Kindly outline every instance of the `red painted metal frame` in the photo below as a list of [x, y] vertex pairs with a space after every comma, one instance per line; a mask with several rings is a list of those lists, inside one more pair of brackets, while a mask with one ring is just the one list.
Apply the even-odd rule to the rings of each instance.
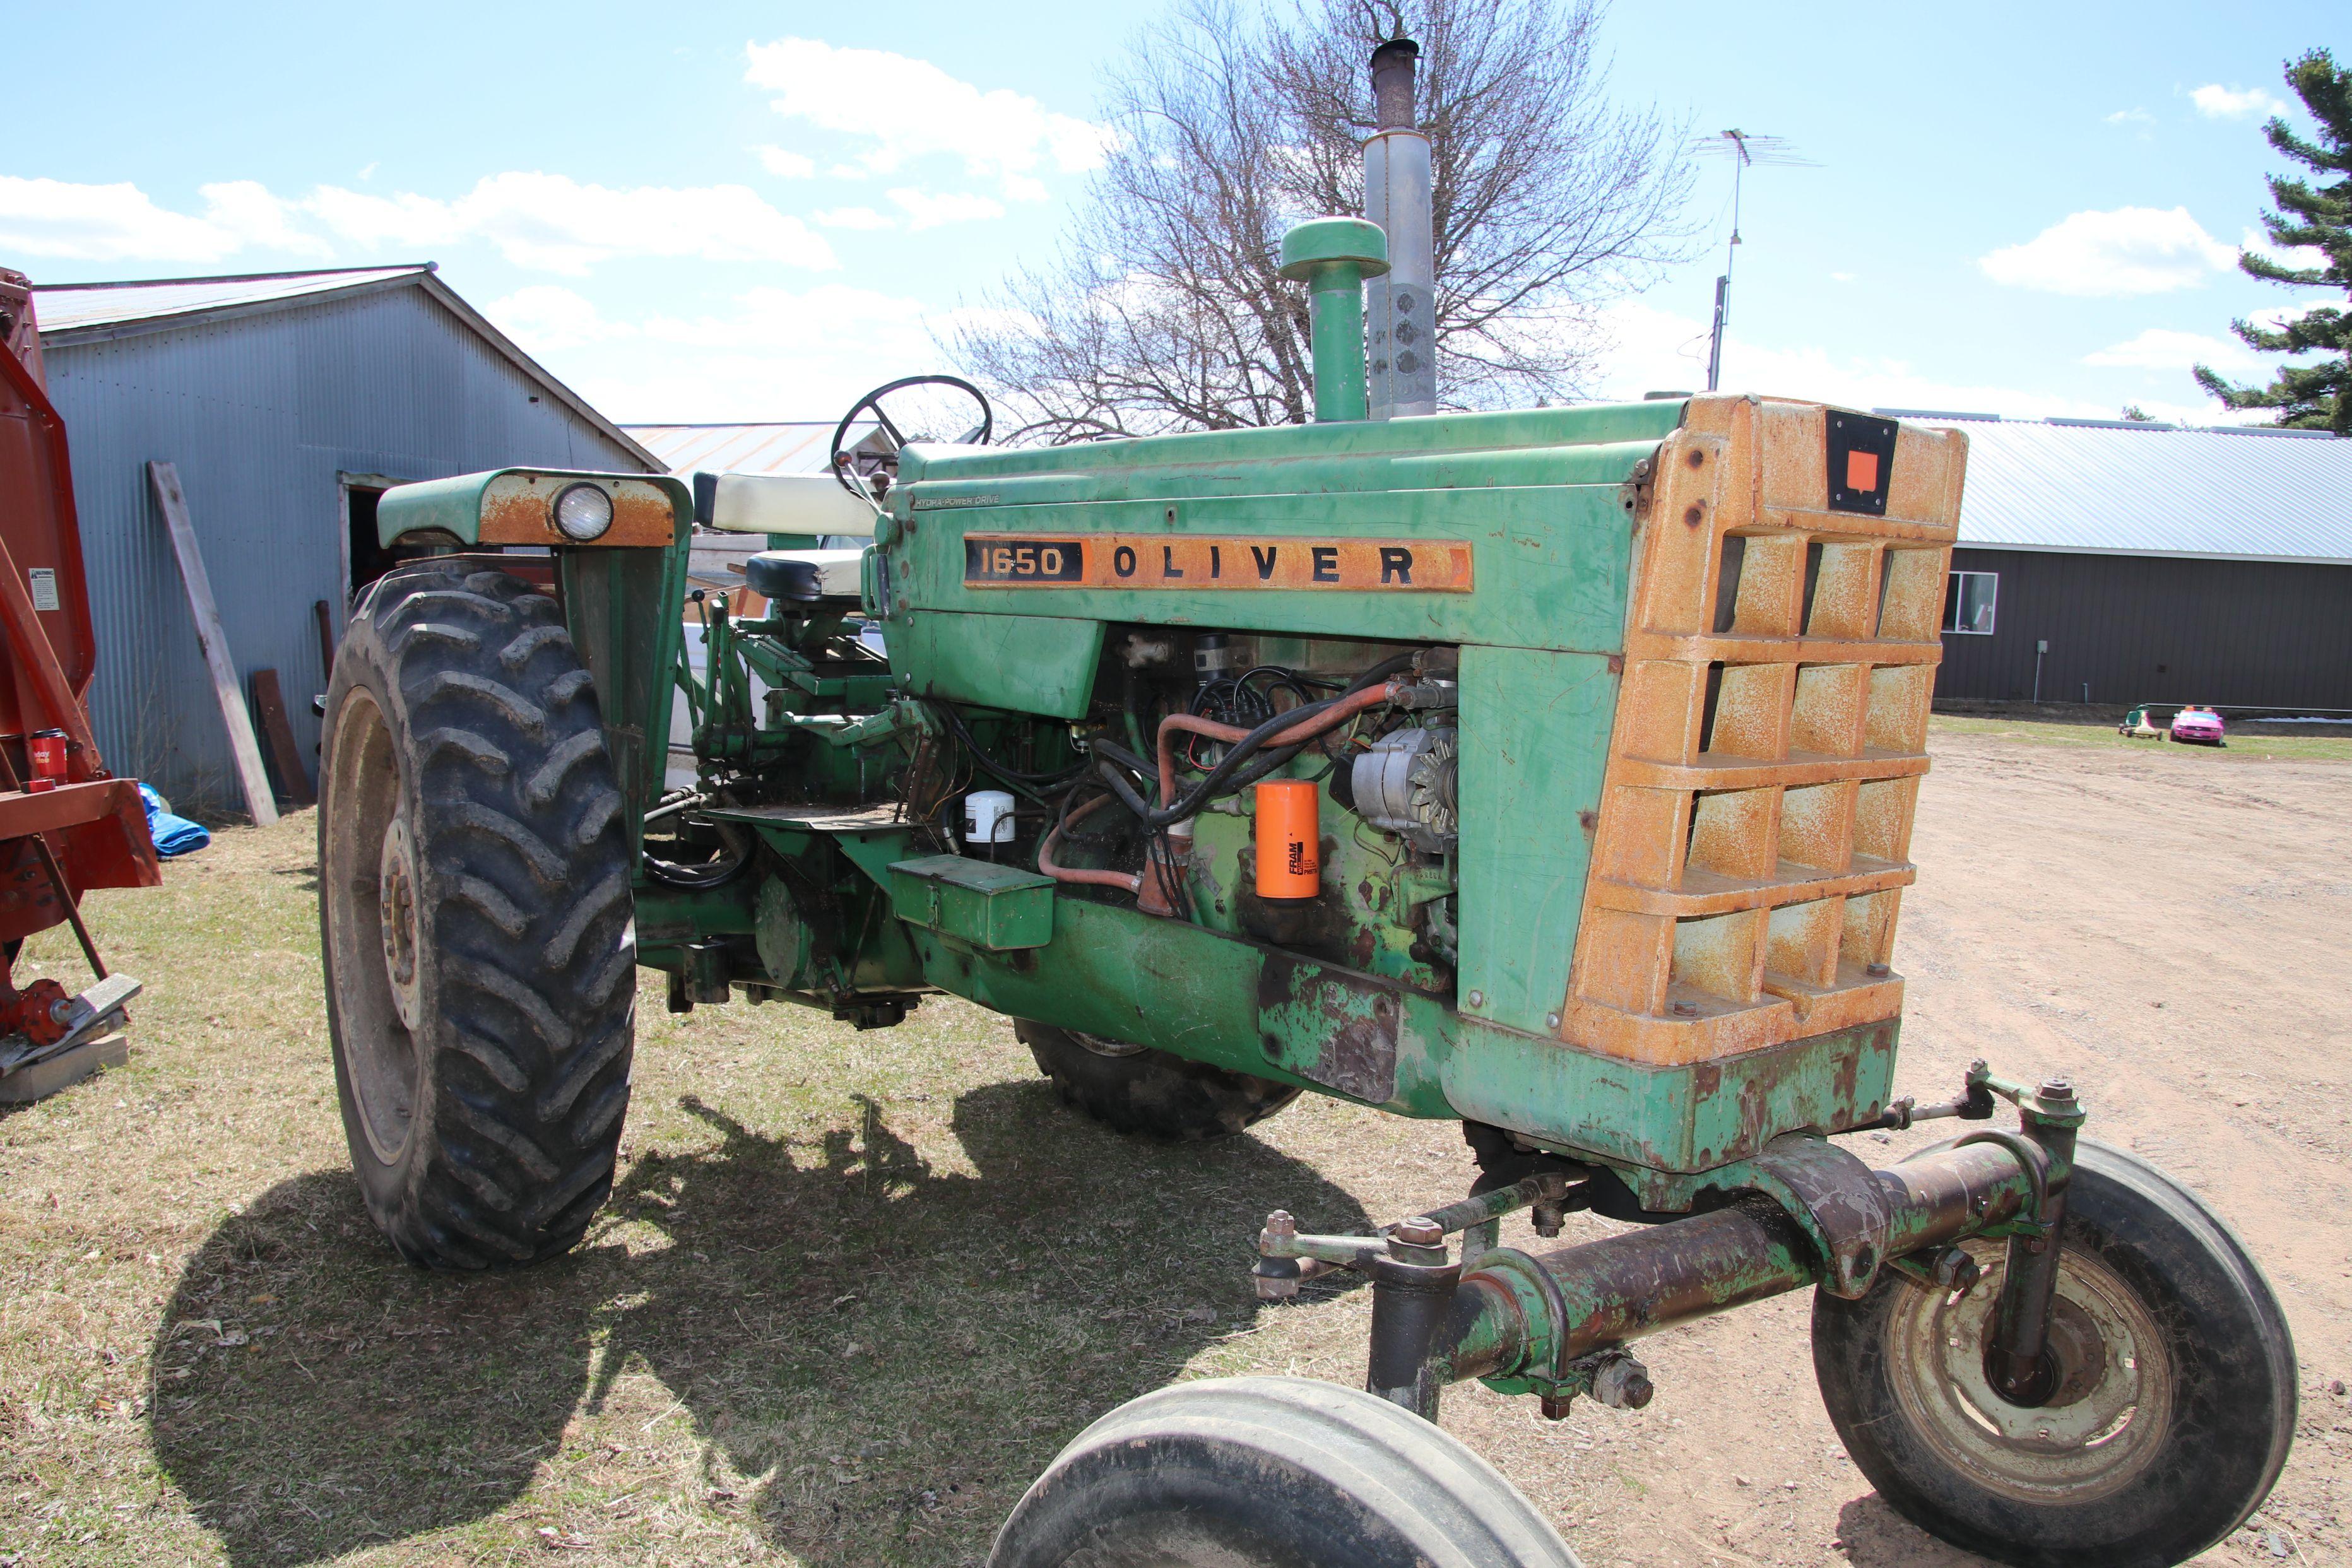
[[[62, 730], [68, 741], [66, 781], [40, 794], [0, 788], [0, 940], [14, 940], [69, 918], [39, 851], [45, 836], [73, 899], [91, 888], [159, 885], [162, 876], [136, 785], [106, 771], [83, 705], [97, 663], [65, 430], [42, 384], [29, 286], [17, 275], [0, 273], [0, 308], [9, 319], [0, 334], [0, 782], [13, 787], [30, 776], [24, 738], [38, 730]], [[31, 570], [53, 571], [58, 609], [37, 609], [30, 589]]]

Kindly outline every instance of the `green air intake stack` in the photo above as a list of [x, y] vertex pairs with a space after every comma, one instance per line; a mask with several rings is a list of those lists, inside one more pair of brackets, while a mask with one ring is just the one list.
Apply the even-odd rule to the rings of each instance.
[[1385, 235], [1378, 225], [1361, 219], [1334, 216], [1314, 219], [1294, 226], [1283, 237], [1280, 275], [1309, 286], [1316, 423], [1362, 421], [1369, 419], [1363, 330], [1362, 286], [1365, 280], [1386, 275], [1390, 267]]

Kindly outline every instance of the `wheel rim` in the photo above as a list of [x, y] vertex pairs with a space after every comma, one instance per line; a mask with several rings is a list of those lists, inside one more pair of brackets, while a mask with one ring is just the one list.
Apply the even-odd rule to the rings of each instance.
[[417, 1029], [421, 1011], [418, 997], [416, 907], [413, 850], [405, 811], [397, 811], [384, 835], [380, 860], [378, 892], [382, 949], [396, 1015], [404, 1028], [413, 1033]]
[[2130, 1286], [2095, 1255], [2071, 1248], [2062, 1253], [2049, 1339], [2059, 1378], [2050, 1404], [2031, 1408], [2010, 1404], [1994, 1390], [1984, 1365], [2005, 1270], [2005, 1245], [1973, 1240], [1966, 1245], [1982, 1270], [1978, 1283], [1963, 1295], [1906, 1288], [1889, 1319], [1888, 1368], [1894, 1393], [1914, 1428], [1952, 1466], [1989, 1490], [2022, 1501], [2082, 1503], [2128, 1485], [2163, 1448], [2173, 1413], [2176, 1375], [2159, 1328]]
[[407, 1146], [420, 1089], [420, 1056], [415, 1033], [421, 1019], [423, 947], [418, 939], [416, 861], [402, 800], [402, 783], [394, 737], [380, 708], [367, 691], [355, 686], [347, 693], [336, 719], [324, 783], [321, 881], [329, 969], [335, 1005], [335, 1039], [363, 1134], [375, 1158], [386, 1165], [397, 1163]]
[[1127, 1043], [1076, 1030], [1069, 1030], [1070, 1037], [1085, 1050], [1100, 1057], [1115, 1059], [1130, 1057], [1141, 1054], [1150, 1048], [1141, 1045]]

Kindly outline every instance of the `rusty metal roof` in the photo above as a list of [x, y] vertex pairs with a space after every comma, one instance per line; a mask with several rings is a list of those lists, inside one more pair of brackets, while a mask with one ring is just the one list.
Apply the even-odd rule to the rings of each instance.
[[2019, 421], [1990, 416], [1889, 408], [1874, 413], [1965, 431], [1970, 446], [1958, 544], [1966, 547], [2122, 555], [2352, 564], [2352, 442], [2326, 434], [2261, 427], [2201, 427], [2086, 420]]
[[687, 475], [696, 472], [765, 474], [824, 473], [834, 422], [772, 422], [748, 423], [684, 424], [634, 424], [624, 427], [633, 438], [656, 455], [673, 474]]

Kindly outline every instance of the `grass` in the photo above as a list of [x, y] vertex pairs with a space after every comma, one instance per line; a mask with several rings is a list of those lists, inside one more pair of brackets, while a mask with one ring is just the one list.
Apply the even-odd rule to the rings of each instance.
[[2259, 725], [2234, 726], [2228, 746], [2221, 748], [2178, 744], [2160, 738], [2133, 738], [2119, 735], [2114, 726], [2074, 722], [2046, 722], [2022, 717], [1977, 717], [1937, 713], [1929, 721], [1930, 735], [1967, 735], [2085, 749], [2105, 750], [2219, 762], [2309, 761], [2352, 761], [2352, 736], [2271, 735]]
[[[1293, 1109], [1259, 1136], [1199, 1148], [1118, 1140], [1060, 1107], [1003, 1019], [936, 998], [900, 1029], [861, 1035], [797, 1008], [710, 1008], [675, 1020], [649, 986], [640, 1008], [637, 1080], [617, 1195], [575, 1254], [531, 1272], [441, 1278], [402, 1266], [370, 1227], [345, 1162], [319, 988], [311, 818], [223, 832], [211, 851], [169, 866], [162, 890], [95, 894], [88, 907], [110, 962], [144, 980], [131, 1064], [0, 1119], [0, 1565], [508, 1563], [555, 1551], [582, 1563], [975, 1563], [1017, 1494], [1087, 1418], [1175, 1377], [1271, 1368], [1360, 1376], [1362, 1301], [1318, 1285], [1303, 1307], [1260, 1309], [1244, 1273], [1263, 1209], [1283, 1204], [1325, 1231], [1367, 1228], [1360, 1199], [1319, 1172], [1344, 1150], [1407, 1199], [1463, 1191], [1469, 1171], [1453, 1127], [1394, 1123], [1327, 1102]], [[85, 984], [70, 939], [53, 930], [27, 945], [28, 967]]]

